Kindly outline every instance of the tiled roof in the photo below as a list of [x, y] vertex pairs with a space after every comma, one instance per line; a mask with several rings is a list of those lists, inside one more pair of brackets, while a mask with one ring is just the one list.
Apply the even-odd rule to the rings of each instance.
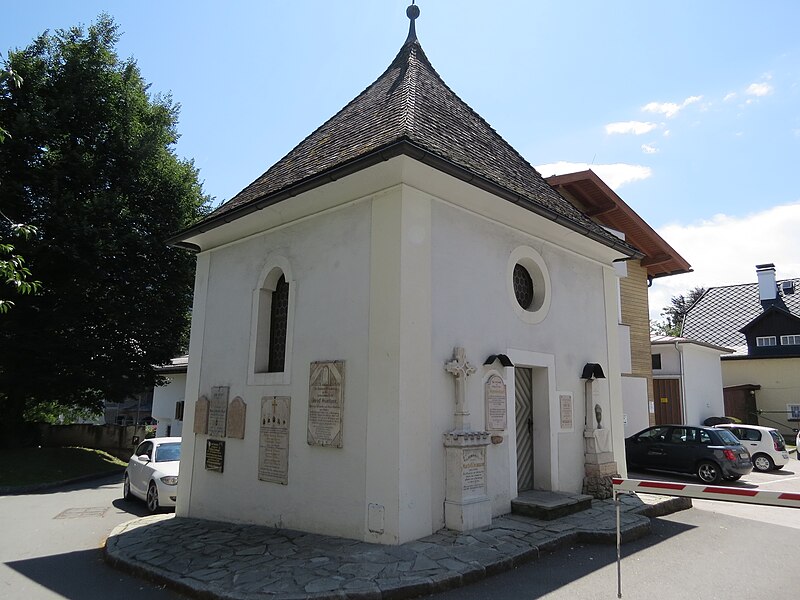
[[[735, 349], [737, 354], [747, 354], [746, 337], [739, 331], [763, 312], [757, 283], [744, 284], [709, 288], [701, 298], [691, 307], [686, 316], [682, 331], [683, 336]], [[779, 296], [791, 314], [800, 317], [800, 279], [789, 279], [777, 282]], [[794, 293], [784, 294], [782, 287], [783, 281], [790, 281], [794, 283]]]
[[199, 224], [174, 238], [171, 242], [180, 242], [194, 232], [207, 230], [277, 201], [292, 201], [288, 190], [309, 189], [330, 181], [329, 175], [339, 177], [400, 154], [406, 154], [495, 193], [629, 255], [638, 255], [637, 251], [582, 214], [549, 185], [533, 167], [447, 86], [432, 67], [415, 35], [410, 35], [391, 65], [376, 81], [263, 174]]

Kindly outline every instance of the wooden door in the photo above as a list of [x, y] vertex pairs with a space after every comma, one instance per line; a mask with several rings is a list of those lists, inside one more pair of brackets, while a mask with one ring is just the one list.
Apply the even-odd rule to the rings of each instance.
[[653, 379], [655, 406], [655, 425], [672, 424], [683, 424], [682, 409], [682, 403], [679, 379]]
[[531, 368], [521, 367], [515, 367], [515, 395], [517, 470], [518, 492], [533, 489], [533, 438], [532, 434], [533, 428], [533, 398], [532, 394], [533, 372]]

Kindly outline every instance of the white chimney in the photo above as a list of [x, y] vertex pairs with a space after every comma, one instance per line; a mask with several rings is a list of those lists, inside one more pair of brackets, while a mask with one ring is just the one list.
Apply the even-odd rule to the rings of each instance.
[[756, 265], [760, 300], [762, 302], [775, 300], [777, 296], [777, 287], [775, 271], [775, 265], [769, 262], [768, 264]]

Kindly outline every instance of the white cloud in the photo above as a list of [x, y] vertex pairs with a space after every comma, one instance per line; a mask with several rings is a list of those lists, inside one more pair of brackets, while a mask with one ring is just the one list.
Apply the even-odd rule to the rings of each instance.
[[796, 233], [800, 227], [800, 201], [795, 203], [771, 207], [761, 212], [741, 217], [735, 217], [719, 214], [708, 220], [688, 225], [672, 224], [656, 228], [659, 234], [692, 265], [695, 272], [656, 279], [649, 290], [650, 318], [661, 320], [660, 311], [669, 304], [671, 297], [682, 294], [697, 286], [706, 287], [756, 282], [755, 265], [773, 262], [776, 266], [778, 280], [800, 276], [800, 258], [796, 246]]
[[755, 83], [752, 83], [746, 88], [745, 93], [750, 96], [761, 97], [769, 95], [774, 89], [769, 83], [763, 82], [759, 82]]
[[642, 111], [658, 114], [662, 114], [669, 118], [676, 116], [682, 109], [701, 100], [703, 96], [689, 96], [680, 104], [672, 102], [651, 102], [642, 107]]
[[652, 176], [652, 171], [649, 167], [622, 163], [608, 164], [598, 164], [576, 163], [564, 161], [536, 166], [536, 168], [544, 177], [588, 170], [590, 169], [595, 173], [610, 187], [615, 190], [629, 183], [646, 179]]
[[643, 144], [641, 147], [643, 152], [646, 154], [654, 154], [659, 152], [659, 150], [655, 145], [649, 144]]
[[607, 134], [628, 134], [641, 135], [649, 132], [659, 126], [652, 122], [631, 121], [625, 122], [616, 122], [605, 125], [605, 130]]
[[724, 96], [723, 100], [724, 102], [728, 102], [736, 98], [738, 93], [734, 92], [730, 92]]

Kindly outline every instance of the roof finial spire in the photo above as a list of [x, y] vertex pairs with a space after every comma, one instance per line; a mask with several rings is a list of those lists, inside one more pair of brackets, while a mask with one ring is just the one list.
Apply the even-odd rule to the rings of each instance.
[[406, 43], [417, 41], [417, 37], [415, 29], [415, 21], [418, 17], [420, 13], [420, 9], [415, 4], [415, 0], [412, 0], [412, 4], [407, 8], [406, 13], [410, 21], [409, 31]]

